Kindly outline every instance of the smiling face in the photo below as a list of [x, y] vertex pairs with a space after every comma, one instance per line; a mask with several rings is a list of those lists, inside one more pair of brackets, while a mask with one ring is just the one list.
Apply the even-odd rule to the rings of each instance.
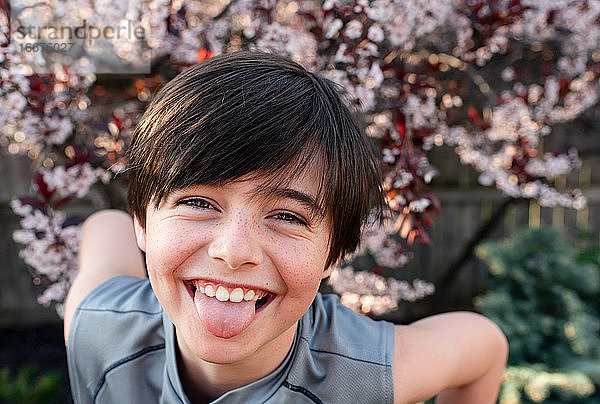
[[313, 301], [321, 280], [330, 273], [324, 270], [329, 250], [330, 220], [328, 214], [321, 220], [312, 216], [310, 204], [314, 202], [317, 191], [316, 172], [310, 172], [269, 193], [256, 193], [262, 180], [243, 178], [222, 186], [196, 185], [173, 192], [155, 209], [151, 203], [147, 210], [145, 230], [136, 221], [136, 232], [139, 247], [145, 251], [150, 281], [160, 303], [175, 326], [182, 359], [215, 363], [232, 363], [248, 360], [262, 360], [285, 356], [293, 341], [297, 322]]

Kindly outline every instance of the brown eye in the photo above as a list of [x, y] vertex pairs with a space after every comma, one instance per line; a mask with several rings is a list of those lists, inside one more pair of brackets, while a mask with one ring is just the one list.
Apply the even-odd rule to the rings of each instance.
[[189, 198], [191, 199], [186, 199], [178, 202], [179, 205], [183, 205], [190, 206], [194, 208], [205, 209], [212, 209], [212, 205], [210, 203], [203, 199], [199, 198]]
[[297, 216], [287, 212], [280, 212], [282, 213], [278, 213], [274, 216], [279, 219], [289, 223], [296, 224], [307, 225], [306, 221], [303, 220]]

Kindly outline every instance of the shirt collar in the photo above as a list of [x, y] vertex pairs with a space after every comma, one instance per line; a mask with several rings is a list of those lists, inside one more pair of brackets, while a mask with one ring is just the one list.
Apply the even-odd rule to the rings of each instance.
[[[210, 404], [217, 404], [247, 402], [261, 402], [270, 397], [279, 389], [287, 377], [291, 368], [293, 352], [295, 351], [298, 341], [299, 335], [301, 335], [302, 321], [299, 321], [297, 327], [292, 347], [279, 367], [269, 374], [262, 378], [249, 384], [230, 391], [224, 394]], [[166, 358], [165, 374], [163, 380], [163, 385], [161, 402], [168, 403], [177, 402], [189, 404], [190, 402], [185, 393], [180, 380], [177, 368], [177, 343], [175, 335], [175, 328], [163, 309], [163, 324], [165, 332]]]

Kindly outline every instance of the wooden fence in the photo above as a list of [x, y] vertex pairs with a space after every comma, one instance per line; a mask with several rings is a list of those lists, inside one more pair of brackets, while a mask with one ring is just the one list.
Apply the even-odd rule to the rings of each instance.
[[[434, 223], [429, 234], [432, 240], [432, 245], [419, 244], [409, 247], [414, 257], [407, 265], [394, 274], [398, 279], [410, 280], [417, 278], [433, 281], [438, 289], [435, 296], [420, 302], [401, 305], [399, 311], [385, 317], [393, 321], [419, 318], [425, 315], [450, 309], [470, 309], [473, 297], [483, 292], [483, 279], [487, 269], [481, 261], [473, 256], [466, 260], [454, 280], [446, 287], [441, 287], [439, 281], [445, 278], [452, 265], [464, 251], [465, 247], [494, 214], [509, 198], [495, 189], [482, 187], [477, 184], [477, 174], [473, 169], [461, 165], [456, 157], [443, 150], [432, 153], [431, 162], [440, 169], [440, 175], [432, 189], [440, 201], [442, 208], [441, 214], [433, 217]], [[512, 236], [519, 230], [530, 227], [549, 226], [562, 229], [567, 242], [576, 243], [578, 231], [586, 230], [600, 235], [600, 156], [586, 157], [579, 171], [557, 179], [557, 187], [561, 189], [579, 187], [588, 200], [587, 206], [580, 210], [557, 207], [541, 207], [536, 201], [516, 200], [510, 201], [500, 218], [483, 240], [500, 240]]]

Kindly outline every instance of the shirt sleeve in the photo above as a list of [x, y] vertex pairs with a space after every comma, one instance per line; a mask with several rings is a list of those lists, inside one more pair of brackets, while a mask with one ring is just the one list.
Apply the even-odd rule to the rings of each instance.
[[161, 309], [149, 285], [149, 280], [126, 276], [119, 276], [108, 280], [96, 288], [85, 297], [76, 308], [70, 327], [67, 348], [67, 359], [72, 396], [75, 402], [83, 404], [92, 403], [107, 371], [121, 360], [154, 341], [148, 341], [149, 337], [160, 340]]

